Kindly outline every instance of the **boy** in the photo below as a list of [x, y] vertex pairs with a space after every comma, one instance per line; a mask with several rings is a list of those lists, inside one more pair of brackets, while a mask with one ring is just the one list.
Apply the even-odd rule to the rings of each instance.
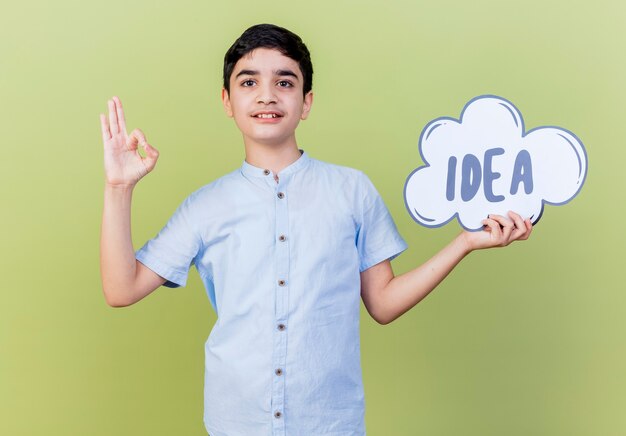
[[[106, 179], [101, 244], [101, 264], [103, 288], [108, 305], [123, 306], [135, 303], [160, 286], [184, 286], [191, 263], [196, 265], [218, 318], [205, 346], [205, 426], [210, 435], [365, 435], [359, 340], [359, 306], [361, 297], [370, 315], [381, 324], [389, 323], [417, 304], [472, 250], [506, 245], [515, 240], [527, 239], [532, 229], [530, 222], [511, 212], [509, 217], [492, 216], [484, 221], [485, 231], [462, 233], [424, 265], [395, 278], [389, 262], [406, 248], [381, 198], [363, 172], [314, 160], [297, 147], [295, 131], [299, 121], [307, 118], [313, 104], [311, 55], [299, 37], [286, 29], [271, 25], [257, 25], [246, 30], [225, 55], [222, 98], [226, 114], [234, 119], [243, 137], [246, 158], [241, 168], [195, 191], [182, 203], [159, 234], [134, 254], [130, 233], [130, 208], [133, 186], [155, 166], [159, 154], [137, 128], [127, 137], [123, 109], [117, 96], [109, 102], [109, 118], [101, 114]], [[145, 159], [136, 152], [139, 144], [146, 150]]]

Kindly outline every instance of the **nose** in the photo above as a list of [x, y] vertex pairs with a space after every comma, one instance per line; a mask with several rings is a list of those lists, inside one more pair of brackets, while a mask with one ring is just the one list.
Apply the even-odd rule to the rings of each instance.
[[257, 103], [266, 104], [275, 103], [277, 101], [273, 86], [269, 83], [258, 87]]

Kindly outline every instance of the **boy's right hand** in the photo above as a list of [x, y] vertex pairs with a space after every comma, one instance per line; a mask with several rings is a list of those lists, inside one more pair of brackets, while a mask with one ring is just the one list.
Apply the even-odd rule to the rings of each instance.
[[[108, 119], [104, 114], [100, 114], [101, 127], [104, 146], [104, 161], [106, 184], [114, 186], [134, 186], [138, 181], [155, 167], [159, 154], [155, 148], [148, 144], [144, 135], [139, 129], [135, 129], [130, 135], [127, 134], [123, 109], [119, 97], [113, 97], [108, 103], [109, 114]], [[142, 145], [147, 157], [142, 157], [138, 151], [138, 145]]]

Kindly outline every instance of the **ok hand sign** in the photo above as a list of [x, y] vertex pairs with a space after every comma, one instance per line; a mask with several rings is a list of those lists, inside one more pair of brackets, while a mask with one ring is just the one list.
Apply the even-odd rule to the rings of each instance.
[[[108, 101], [109, 119], [103, 114], [100, 114], [101, 127], [104, 146], [104, 160], [106, 183], [110, 185], [124, 186], [134, 186], [138, 181], [155, 167], [159, 154], [157, 150], [147, 143], [145, 136], [139, 129], [133, 130], [129, 136], [126, 131], [125, 119], [121, 103], [117, 96]], [[138, 145], [142, 145], [147, 157], [142, 157], [138, 151]]]

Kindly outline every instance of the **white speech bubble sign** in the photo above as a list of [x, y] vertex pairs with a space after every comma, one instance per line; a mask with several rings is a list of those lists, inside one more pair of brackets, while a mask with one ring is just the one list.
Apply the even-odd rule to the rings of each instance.
[[405, 205], [414, 220], [425, 227], [441, 227], [456, 217], [465, 230], [475, 231], [483, 229], [482, 221], [490, 214], [507, 215], [507, 211], [514, 211], [536, 223], [542, 215], [545, 204], [561, 205], [570, 201], [580, 192], [587, 175], [587, 155], [582, 143], [573, 132], [554, 126], [543, 126], [526, 131], [521, 113], [509, 100], [493, 95], [484, 95], [473, 98], [465, 105], [458, 120], [450, 117], [444, 117], [433, 120], [424, 127], [419, 138], [419, 152], [425, 165], [414, 170], [407, 178], [404, 190]]

